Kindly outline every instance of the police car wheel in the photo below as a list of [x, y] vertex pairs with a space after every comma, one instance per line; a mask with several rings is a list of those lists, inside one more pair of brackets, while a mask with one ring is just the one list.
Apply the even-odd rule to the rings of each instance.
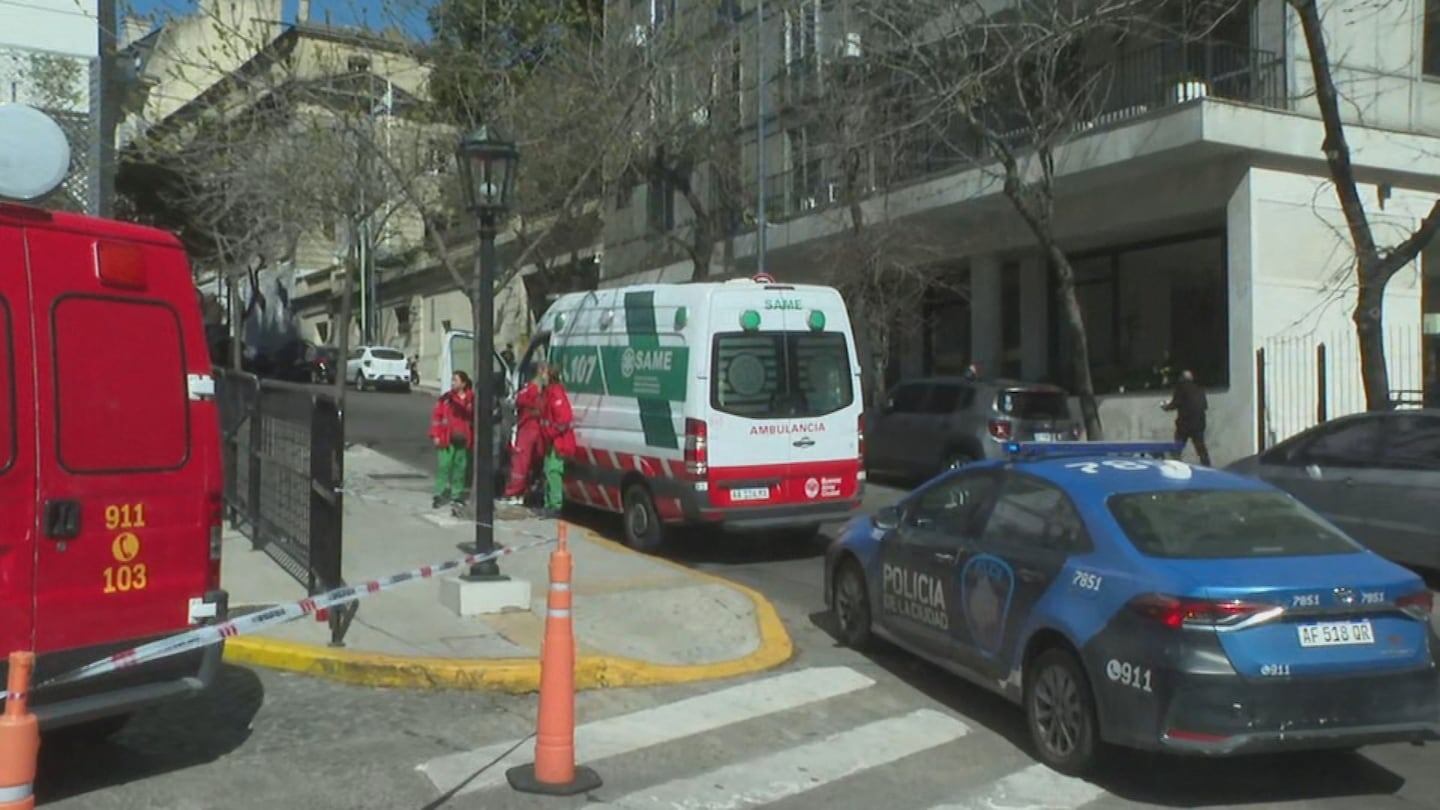
[[635, 484], [626, 489], [624, 500], [624, 536], [626, 544], [637, 551], [648, 552], [658, 549], [663, 542], [663, 528], [652, 498], [648, 490], [643, 485]]
[[1027, 721], [1038, 758], [1050, 768], [1068, 775], [1080, 775], [1094, 766], [1101, 745], [1093, 698], [1088, 681], [1078, 661], [1067, 650], [1053, 649], [1039, 655], [1025, 675], [1025, 705]]
[[864, 578], [858, 565], [848, 560], [838, 566], [833, 582], [834, 604], [833, 608], [839, 631], [840, 639], [846, 646], [857, 650], [865, 648], [871, 640], [871, 614]]

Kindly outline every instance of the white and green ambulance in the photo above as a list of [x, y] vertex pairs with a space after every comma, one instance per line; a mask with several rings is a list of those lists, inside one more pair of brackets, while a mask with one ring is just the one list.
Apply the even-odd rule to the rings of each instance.
[[860, 373], [850, 320], [841, 295], [830, 287], [778, 284], [767, 275], [723, 283], [633, 286], [564, 295], [546, 312], [520, 366], [523, 380], [542, 357], [559, 364], [574, 407], [578, 456], [567, 465], [566, 496], [569, 502], [623, 514], [626, 541], [636, 548], [653, 549], [661, 543], [667, 528], [688, 524], [812, 534], [821, 523], [844, 519], [860, 504], [863, 486]]

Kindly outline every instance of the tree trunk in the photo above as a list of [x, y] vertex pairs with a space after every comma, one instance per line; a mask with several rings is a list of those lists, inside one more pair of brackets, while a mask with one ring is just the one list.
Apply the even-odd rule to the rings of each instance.
[[1094, 441], [1103, 440], [1103, 428], [1098, 411], [1091, 372], [1087, 338], [1082, 313], [1076, 293], [1075, 276], [1073, 268], [1064, 252], [1051, 241], [1042, 237], [1049, 258], [1053, 266], [1065, 319], [1066, 330], [1071, 343], [1073, 372], [1087, 439]]
[[1384, 341], [1383, 318], [1384, 281], [1377, 282], [1376, 274], [1369, 262], [1362, 259], [1359, 263], [1358, 275], [1360, 283], [1357, 293], [1357, 303], [1352, 316], [1356, 329], [1360, 353], [1361, 375], [1367, 403], [1367, 410], [1390, 410], [1393, 406], [1389, 383]]

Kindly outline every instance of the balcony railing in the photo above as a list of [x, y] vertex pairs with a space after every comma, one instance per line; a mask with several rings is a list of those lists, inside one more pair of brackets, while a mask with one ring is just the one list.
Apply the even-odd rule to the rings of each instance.
[[[1156, 44], [1127, 53], [1104, 67], [1093, 95], [1067, 127], [1077, 134], [1208, 97], [1283, 109], [1288, 107], [1284, 61], [1273, 53], [1217, 42], [1180, 42]], [[875, 145], [864, 183], [871, 189], [887, 187], [984, 162], [989, 149], [958, 113], [946, 119], [931, 114], [929, 125], [895, 132], [884, 145]], [[776, 173], [767, 178], [767, 217], [775, 222], [842, 201], [840, 179], [829, 177], [827, 160], [817, 170], [814, 160], [804, 168]], [[794, 105], [815, 93], [822, 76], [809, 62], [793, 63], [780, 82], [786, 99]], [[992, 122], [1017, 147], [1034, 136], [1023, 124], [1023, 116], [1001, 112], [1001, 117], [1016, 123]], [[753, 177], [743, 184], [752, 217], [756, 190]]]

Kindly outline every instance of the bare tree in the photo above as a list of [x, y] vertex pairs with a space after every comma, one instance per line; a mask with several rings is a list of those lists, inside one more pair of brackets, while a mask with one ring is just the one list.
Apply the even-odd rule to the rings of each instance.
[[1359, 342], [1362, 379], [1368, 410], [1387, 410], [1394, 406], [1390, 388], [1384, 341], [1384, 294], [1389, 281], [1402, 269], [1416, 259], [1440, 230], [1440, 199], [1436, 202], [1411, 233], [1394, 246], [1378, 245], [1367, 211], [1361, 201], [1324, 30], [1324, 22], [1316, 0], [1287, 0], [1299, 18], [1311, 63], [1316, 95], [1325, 132], [1321, 147], [1347, 227], [1355, 256], [1356, 301], [1352, 316]]

